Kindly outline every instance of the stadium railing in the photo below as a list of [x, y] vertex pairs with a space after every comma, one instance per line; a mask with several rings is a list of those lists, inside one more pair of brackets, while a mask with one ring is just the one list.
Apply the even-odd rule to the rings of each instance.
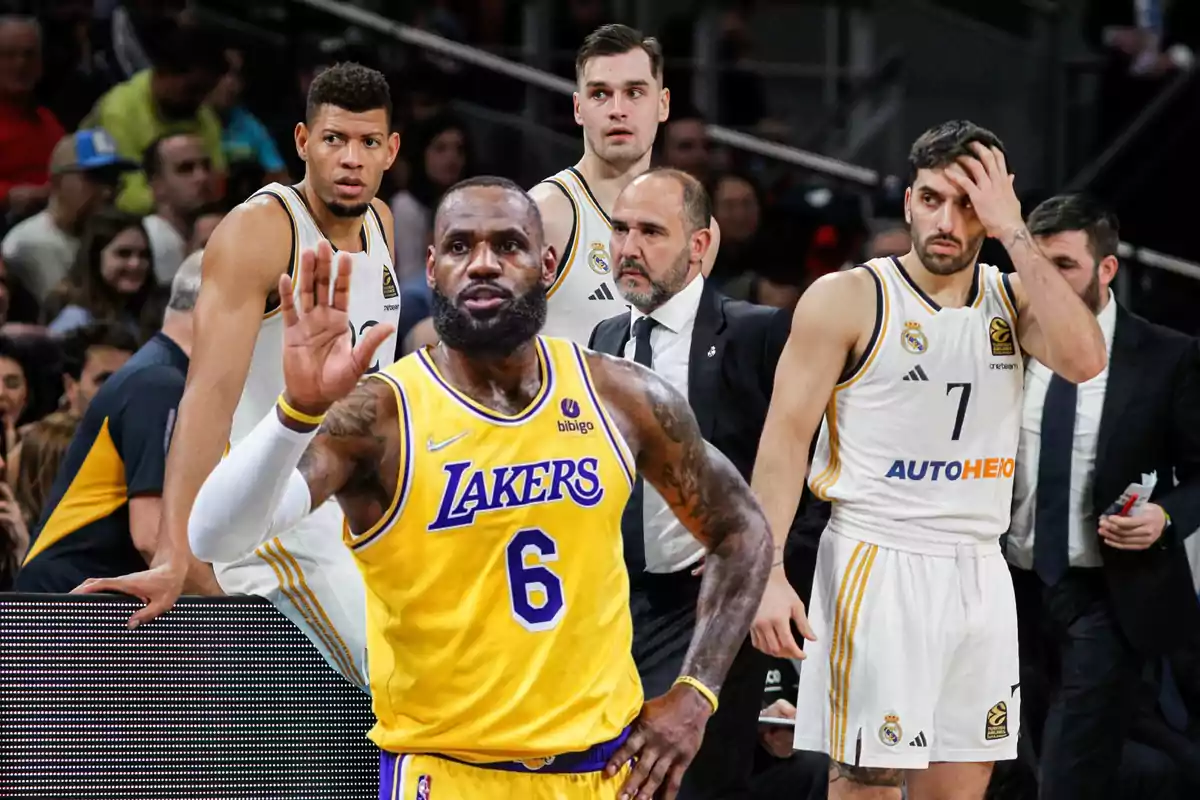
[[[574, 84], [568, 80], [536, 68], [398, 22], [368, 10], [337, 0], [293, 0], [291, 2], [324, 12], [341, 20], [444, 57], [491, 71], [556, 94], [569, 96], [574, 90]], [[708, 134], [713, 142], [817, 174], [823, 177], [867, 189], [879, 188], [888, 177], [873, 169], [768, 140], [718, 125], [709, 125]], [[1120, 255], [1145, 265], [1200, 281], [1200, 264], [1123, 242]]]

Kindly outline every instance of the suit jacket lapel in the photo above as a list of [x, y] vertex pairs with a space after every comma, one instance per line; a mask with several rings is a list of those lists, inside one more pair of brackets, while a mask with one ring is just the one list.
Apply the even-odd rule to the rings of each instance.
[[723, 332], [726, 324], [723, 306], [723, 299], [710, 282], [706, 281], [704, 287], [693, 328], [688, 367], [688, 390], [689, 402], [697, 419], [702, 435], [707, 439], [712, 437], [716, 408], [718, 404], [719, 378], [725, 343]]
[[596, 333], [593, 345], [593, 350], [618, 357], [623, 357], [625, 346], [628, 342], [630, 335], [630, 312], [626, 311], [623, 315], [603, 321]]
[[1140, 337], [1139, 323], [1118, 305], [1108, 369], [1108, 373], [1097, 445], [1096, 464], [1101, 465], [1107, 463], [1105, 458], [1107, 449], [1111, 442], [1114, 430], [1126, 407], [1136, 392], [1138, 359], [1137, 354]]

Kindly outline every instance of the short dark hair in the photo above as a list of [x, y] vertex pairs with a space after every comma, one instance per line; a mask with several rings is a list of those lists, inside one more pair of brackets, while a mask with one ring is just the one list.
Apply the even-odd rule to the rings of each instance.
[[1093, 197], [1083, 194], [1066, 194], [1051, 197], [1035, 207], [1028, 217], [1027, 226], [1034, 236], [1043, 237], [1069, 231], [1081, 231], [1086, 234], [1090, 251], [1098, 264], [1104, 258], [1117, 255], [1120, 242], [1118, 217]]
[[532, 198], [519, 184], [507, 178], [490, 175], [482, 175], [465, 179], [453, 185], [445, 191], [438, 204], [434, 217], [436, 227], [437, 221], [449, 200], [453, 195], [472, 188], [499, 188], [519, 195], [525, 203], [527, 212], [534, 223], [534, 230], [539, 239], [544, 240], [544, 231], [543, 220], [536, 202]]
[[63, 371], [77, 381], [81, 376], [90, 349], [96, 347], [107, 347], [133, 354], [138, 348], [137, 338], [125, 324], [108, 321], [97, 321], [75, 329], [65, 335], [61, 341]]
[[161, 152], [162, 146], [165, 142], [178, 137], [192, 137], [199, 138], [198, 134], [188, 132], [176, 131], [161, 135], [154, 139], [143, 152], [142, 163], [142, 169], [147, 180], [153, 180], [162, 170], [164, 165]]
[[164, 22], [165, 28], [156, 35], [148, 37], [154, 43], [151, 47], [152, 52], [150, 57], [155, 71], [169, 75], [184, 75], [199, 71], [216, 76], [222, 76], [228, 71], [229, 65], [225, 55], [225, 45], [221, 38], [208, 28]]
[[711, 227], [712, 215], [712, 204], [708, 192], [700, 181], [685, 171], [669, 167], [656, 167], [649, 170], [645, 175], [666, 177], [674, 180], [680, 185], [683, 194], [682, 213], [688, 235], [700, 229]]
[[637, 49], [643, 50], [649, 57], [653, 76], [661, 81], [663, 66], [663, 52], [660, 44], [656, 38], [647, 36], [640, 31], [625, 25], [613, 23], [601, 26], [587, 36], [576, 54], [576, 80], [581, 78], [588, 61], [597, 57], [619, 55]]
[[307, 97], [306, 112], [306, 121], [310, 123], [323, 105], [331, 105], [353, 113], [361, 113], [377, 109], [384, 109], [390, 126], [393, 109], [390, 88], [385, 76], [380, 72], [355, 62], [341, 62], [320, 72], [311, 83]]
[[975, 155], [968, 145], [976, 141], [987, 147], [995, 147], [1004, 153], [1005, 149], [1001, 140], [994, 133], [967, 120], [953, 120], [928, 129], [914, 141], [908, 157], [908, 181], [911, 186], [919, 169], [939, 169], [952, 165], [959, 157]]

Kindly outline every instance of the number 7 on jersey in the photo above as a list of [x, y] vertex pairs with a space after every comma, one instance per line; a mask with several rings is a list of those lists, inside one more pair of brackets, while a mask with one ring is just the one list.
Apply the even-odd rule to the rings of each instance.
[[948, 383], [946, 393], [948, 395], [955, 389], [961, 390], [959, 397], [957, 412], [951, 438], [954, 441], [959, 440], [961, 434], [966, 412], [971, 394], [971, 383]]

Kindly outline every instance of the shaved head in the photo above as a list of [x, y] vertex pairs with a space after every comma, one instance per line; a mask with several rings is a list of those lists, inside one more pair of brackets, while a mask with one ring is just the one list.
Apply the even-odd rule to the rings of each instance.
[[523, 205], [526, 217], [523, 221], [528, 227], [528, 232], [540, 247], [543, 243], [545, 238], [543, 221], [538, 206], [529, 194], [513, 181], [499, 176], [478, 176], [461, 181], [448, 189], [443, 196], [435, 212], [434, 225], [435, 233], [441, 229], [447, 211], [460, 202], [475, 203], [485, 197], [496, 197], [496, 192], [480, 194], [469, 190], [487, 188], [503, 190], [500, 194], [506, 196], [511, 195]]

